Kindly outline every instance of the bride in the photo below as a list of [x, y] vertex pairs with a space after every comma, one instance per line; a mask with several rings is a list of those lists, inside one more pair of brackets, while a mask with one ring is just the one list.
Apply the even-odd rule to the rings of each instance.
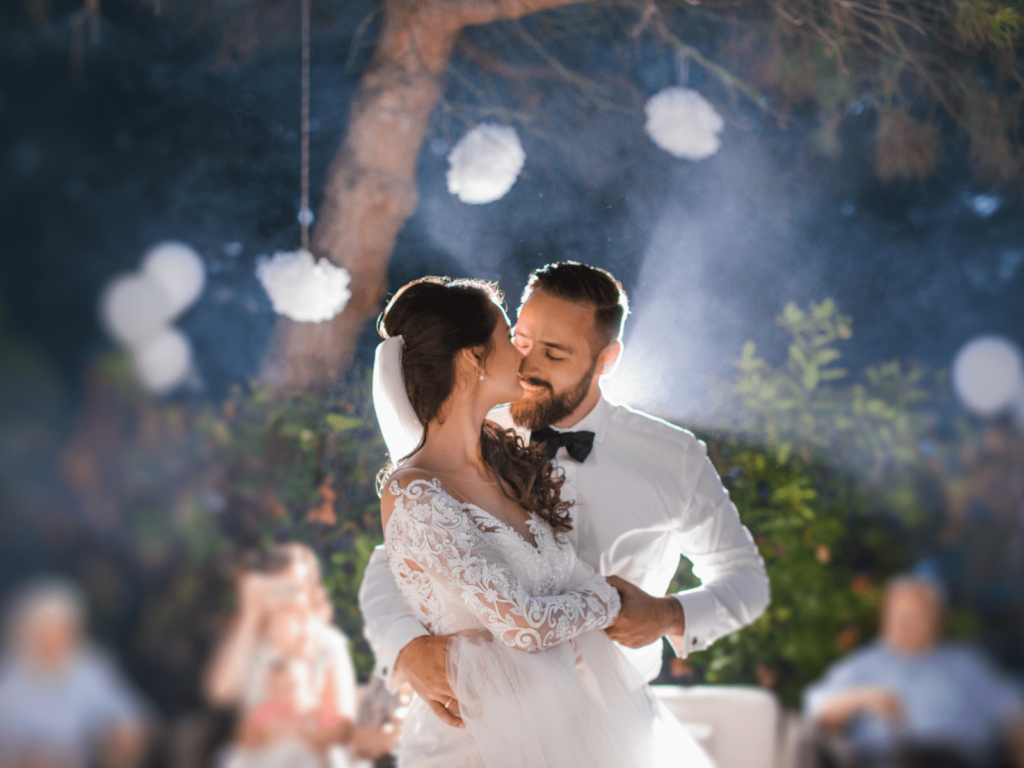
[[420, 612], [422, 621], [432, 634], [449, 635], [448, 674], [455, 696], [445, 706], [462, 718], [464, 729], [447, 725], [418, 698], [403, 726], [398, 759], [402, 768], [523, 768], [612, 768], [707, 767], [711, 761], [657, 701], [646, 684], [602, 630], [615, 620], [621, 603], [614, 585], [577, 558], [563, 536], [572, 526], [570, 505], [559, 497], [563, 481], [540, 450], [485, 419], [492, 408], [523, 396], [518, 374], [520, 360], [497, 289], [486, 282], [427, 278], [409, 283], [396, 294], [383, 313], [373, 381], [375, 406], [391, 456], [399, 459], [382, 473], [381, 506], [388, 562], [406, 601]]

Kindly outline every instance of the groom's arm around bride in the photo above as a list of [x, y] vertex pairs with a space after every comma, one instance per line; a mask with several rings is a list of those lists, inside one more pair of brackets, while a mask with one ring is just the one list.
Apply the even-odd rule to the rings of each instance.
[[[493, 413], [494, 420], [547, 447], [549, 456], [566, 474], [563, 497], [573, 499], [573, 530], [567, 534], [581, 559], [607, 575], [623, 596], [620, 616], [607, 631], [646, 679], [656, 677], [661, 665], [661, 638], [667, 636], [682, 657], [755, 620], [769, 604], [768, 579], [757, 548], [709, 459], [704, 444], [687, 431], [631, 409], [609, 403], [601, 394], [599, 378], [613, 370], [622, 351], [621, 337], [628, 306], [622, 286], [607, 272], [583, 265], [564, 263], [545, 266], [531, 275], [518, 315], [514, 340], [523, 357], [519, 375], [526, 395], [506, 410]], [[366, 635], [376, 655], [378, 673], [393, 683], [408, 681], [442, 719], [457, 725], [457, 702], [452, 702], [446, 671], [446, 637], [431, 637], [403, 600], [389, 570], [383, 548], [377, 548], [366, 570], [360, 596]], [[689, 559], [701, 586], [675, 595], [665, 595], [682, 557]]]

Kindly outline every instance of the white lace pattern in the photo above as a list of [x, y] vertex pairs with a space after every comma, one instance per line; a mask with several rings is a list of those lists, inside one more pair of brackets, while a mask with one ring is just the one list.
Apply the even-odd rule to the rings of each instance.
[[693, 739], [654, 698], [649, 687], [602, 630], [619, 615], [619, 593], [588, 565], [535, 514], [528, 523], [536, 547], [516, 530], [475, 505], [461, 503], [444, 491], [438, 480], [414, 479], [404, 486], [393, 480], [388, 488], [395, 505], [386, 529], [388, 563], [407, 602], [419, 611], [433, 634], [448, 635], [448, 674], [465, 728], [454, 728], [444, 723], [418, 698], [402, 726], [398, 765], [403, 768], [713, 768]]
[[[533, 652], [558, 645], [589, 631], [606, 627], [617, 617], [620, 606], [619, 594], [604, 578], [579, 562], [571, 548], [559, 541], [549, 526], [534, 514], [528, 524], [537, 542], [535, 547], [512, 528], [475, 505], [462, 504], [445, 491], [438, 480], [415, 479], [403, 487], [395, 480], [388, 487], [394, 498], [394, 510], [387, 524], [386, 543], [389, 565], [406, 600], [424, 614], [424, 624], [436, 635], [484, 628], [497, 640], [518, 650]], [[589, 569], [588, 576], [579, 581], [580, 566]]]

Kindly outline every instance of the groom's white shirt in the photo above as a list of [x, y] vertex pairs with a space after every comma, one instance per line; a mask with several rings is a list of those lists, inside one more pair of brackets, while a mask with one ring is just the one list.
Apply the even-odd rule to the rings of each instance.
[[[562, 498], [573, 499], [573, 529], [568, 535], [581, 559], [606, 574], [619, 575], [652, 595], [665, 595], [682, 556], [690, 560], [701, 586], [675, 594], [685, 610], [686, 636], [669, 638], [680, 656], [706, 648], [717, 639], [755, 620], [769, 604], [769, 585], [762, 558], [707, 455], [706, 445], [690, 432], [624, 406], [613, 405], [602, 397], [592, 411], [570, 430], [595, 432], [593, 451], [581, 465], [560, 450], [554, 461], [566, 472]], [[358, 596], [365, 623], [364, 633], [376, 655], [378, 673], [388, 681], [400, 651], [414, 638], [428, 633], [403, 599], [389, 569], [382, 545], [373, 552]], [[621, 648], [646, 680], [656, 677], [662, 664], [661, 640], [640, 649]], [[507, 408], [492, 411], [490, 418], [503, 426], [513, 427]]]

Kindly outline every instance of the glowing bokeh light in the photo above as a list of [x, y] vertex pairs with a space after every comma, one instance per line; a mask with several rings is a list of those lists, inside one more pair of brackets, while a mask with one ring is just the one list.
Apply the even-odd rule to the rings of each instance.
[[505, 196], [515, 183], [523, 167], [526, 156], [514, 127], [491, 124], [481, 124], [469, 131], [457, 144], [448, 156], [447, 185], [449, 192], [468, 204], [484, 204], [496, 201]]
[[153, 395], [164, 395], [178, 387], [193, 370], [191, 346], [187, 337], [170, 323], [198, 299], [205, 287], [206, 271], [202, 258], [190, 245], [176, 241], [165, 241], [150, 248], [143, 257], [140, 272], [118, 275], [111, 279], [100, 295], [99, 310], [102, 323], [111, 337], [129, 352], [138, 382]]
[[188, 339], [179, 329], [172, 327], [165, 327], [157, 335], [131, 350], [132, 363], [138, 380], [147, 390], [156, 395], [167, 394], [182, 384], [189, 376], [192, 366], [192, 350]]
[[1003, 337], [992, 335], [977, 337], [963, 346], [956, 356], [953, 367], [953, 382], [957, 393], [965, 407], [980, 416], [987, 417], [993, 416], [1021, 402], [1024, 397], [1024, 363], [1019, 348], [1011, 341]]
[[293, 252], [278, 252], [272, 257], [258, 260], [256, 274], [266, 291], [276, 312], [298, 322], [321, 322], [332, 319], [343, 310], [351, 296], [348, 286], [350, 281], [350, 273], [325, 259], [316, 260], [310, 252], [301, 250]]
[[124, 346], [133, 347], [143, 343], [153, 337], [173, 319], [174, 314], [165, 291], [150, 275], [133, 273], [120, 275], [111, 280], [101, 294], [100, 303], [100, 313], [102, 324], [113, 338]]
[[986, 218], [997, 212], [1001, 206], [1002, 201], [1000, 197], [991, 195], [977, 195], [970, 199], [971, 206], [976, 214], [984, 218]]
[[191, 246], [181, 242], [167, 241], [156, 245], [145, 254], [142, 261], [142, 273], [148, 276], [162, 288], [166, 295], [172, 316], [178, 316], [198, 299], [205, 285], [206, 276], [203, 260]]
[[717, 153], [721, 146], [720, 134], [724, 127], [724, 120], [711, 103], [695, 90], [676, 87], [671, 87], [661, 91], [649, 99], [645, 107], [647, 117], [645, 129], [652, 141], [660, 148], [677, 157], [694, 161], [704, 159]]

